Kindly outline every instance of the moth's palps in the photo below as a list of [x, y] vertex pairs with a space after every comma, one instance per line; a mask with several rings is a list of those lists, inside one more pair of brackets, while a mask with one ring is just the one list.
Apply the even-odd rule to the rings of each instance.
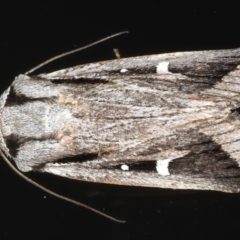
[[224, 50], [175, 53], [135, 57], [81, 65], [38, 76], [19, 75], [12, 84], [0, 97], [1, 124], [0, 145], [5, 154], [14, 160], [21, 171], [37, 170], [79, 180], [113, 184], [180, 189], [204, 189], [228, 192], [239, 192], [240, 182], [240, 171], [239, 167], [240, 157], [240, 112], [240, 69], [240, 49]]

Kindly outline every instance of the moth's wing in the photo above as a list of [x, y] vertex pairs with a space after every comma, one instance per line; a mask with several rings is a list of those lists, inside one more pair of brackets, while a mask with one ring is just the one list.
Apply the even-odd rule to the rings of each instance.
[[[46, 74], [40, 76], [52, 81], [69, 83], [74, 81], [92, 83], [114, 83], [116, 88], [128, 89], [128, 98], [130, 90], [132, 98], [139, 102], [138, 107], [145, 107], [149, 103], [149, 108], [155, 106], [156, 110], [152, 109], [152, 116], [146, 114], [143, 126], [147, 124], [151, 127], [146, 128], [146, 138], [142, 141], [136, 141], [135, 145], [121, 151], [113, 157], [106, 155], [102, 158], [100, 154], [93, 158], [64, 164], [47, 163], [42, 170], [47, 172], [80, 180], [107, 183], [180, 189], [207, 189], [231, 192], [238, 192], [240, 188], [240, 171], [239, 167], [240, 159], [239, 101], [240, 87], [240, 49], [233, 50], [209, 51], [177, 53], [138, 57], [110, 61], [83, 65]], [[120, 119], [116, 117], [116, 122]]]
[[[165, 54], [132, 57], [86, 64], [80, 65], [60, 70], [50, 73], [40, 75], [42, 78], [52, 80], [90, 80], [105, 80], [110, 82], [126, 76], [133, 77], [135, 76], [152, 77], [152, 74], [156, 75], [169, 74], [179, 74], [184, 76], [188, 76], [188, 80], [192, 79], [190, 83], [194, 84], [203, 82], [207, 85], [211, 84], [211, 86], [217, 81], [218, 81], [229, 72], [235, 69], [239, 63], [240, 49], [232, 49], [228, 50], [195, 51], [189, 52], [181, 52]], [[178, 81], [183, 84], [182, 79], [180, 75]], [[142, 80], [147, 81], [144, 77]]]

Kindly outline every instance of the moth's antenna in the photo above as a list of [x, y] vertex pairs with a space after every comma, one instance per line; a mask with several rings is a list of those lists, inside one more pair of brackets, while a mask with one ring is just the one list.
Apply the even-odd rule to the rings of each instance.
[[114, 34], [102, 39], [92, 43], [80, 48], [64, 53], [56, 56], [40, 64], [26, 72], [25, 74], [27, 74], [31, 73], [49, 63], [58, 59], [66, 56], [77, 52], [88, 48], [98, 44], [102, 42], [106, 41], [115, 37], [123, 34], [127, 34], [129, 32], [127, 31], [124, 31]]
[[64, 200], [66, 201], [82, 207], [93, 212], [98, 214], [111, 220], [120, 223], [125, 223], [125, 221], [124, 220], [120, 220], [110, 216], [89, 206], [74, 200], [63, 196], [52, 191], [46, 188], [29, 178], [23, 174], [15, 167], [13, 165], [1, 150], [0, 149], [0, 154], [9, 166], [16, 174], [24, 179], [31, 184], [38, 188], [39, 188], [44, 191], [51, 195]]

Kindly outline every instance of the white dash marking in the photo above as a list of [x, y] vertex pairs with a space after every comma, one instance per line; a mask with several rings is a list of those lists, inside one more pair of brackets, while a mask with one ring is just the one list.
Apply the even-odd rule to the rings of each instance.
[[122, 69], [121, 68], [120, 73], [125, 73], [129, 70], [127, 69]]
[[186, 150], [180, 151], [174, 151], [172, 150], [168, 151], [162, 152], [166, 154], [165, 156], [167, 157], [168, 155], [168, 158], [162, 159], [156, 161], [156, 169], [159, 174], [163, 176], [167, 176], [170, 175], [169, 170], [169, 163], [172, 161], [180, 158], [183, 157], [189, 153], [190, 152]]
[[165, 61], [164, 62], [160, 62], [157, 67], [157, 73], [160, 74], [169, 73], [168, 69], [169, 63], [170, 62]]
[[122, 166], [121, 164], [121, 169], [124, 171], [128, 171], [129, 170], [129, 166], [125, 164], [123, 164]]
[[171, 158], [171, 159], [157, 160], [156, 169], [159, 174], [163, 176], [167, 176], [170, 175], [168, 167], [169, 166], [169, 162], [175, 159]]

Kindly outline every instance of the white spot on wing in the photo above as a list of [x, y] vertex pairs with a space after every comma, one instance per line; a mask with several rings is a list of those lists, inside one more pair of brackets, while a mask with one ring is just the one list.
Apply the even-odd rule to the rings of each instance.
[[121, 68], [120, 73], [124, 73], [128, 71], [127, 69], [122, 69]]
[[173, 160], [174, 159], [165, 159], [163, 160], [158, 160], [156, 165], [156, 169], [159, 174], [163, 176], [167, 176], [170, 175], [168, 168], [169, 164], [169, 162]]
[[122, 166], [121, 164], [121, 169], [124, 171], [128, 171], [129, 170], [129, 166], [125, 164], [123, 164]]
[[170, 175], [169, 170], [169, 163], [174, 160], [178, 158], [182, 157], [189, 153], [189, 151], [169, 151], [171, 152], [166, 151], [167, 154], [171, 156], [170, 157], [165, 159], [157, 160], [156, 165], [156, 169], [159, 174], [163, 176], [167, 176]]
[[165, 62], [167, 61], [163, 62], [160, 62], [157, 67], [157, 73], [160, 74], [169, 73], [168, 68], [169, 62]]

